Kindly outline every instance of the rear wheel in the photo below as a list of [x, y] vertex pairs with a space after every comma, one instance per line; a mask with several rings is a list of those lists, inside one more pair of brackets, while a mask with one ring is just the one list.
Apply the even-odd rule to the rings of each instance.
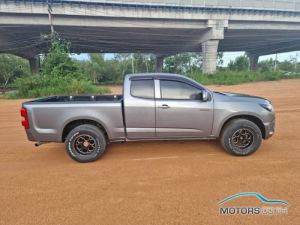
[[91, 125], [86, 124], [78, 126], [71, 131], [67, 136], [65, 142], [65, 146], [67, 151], [71, 158], [79, 162], [91, 162], [96, 160], [105, 152], [106, 146], [106, 141], [105, 136], [101, 130], [97, 126]]
[[253, 153], [260, 147], [262, 140], [262, 135], [260, 130], [258, 126], [254, 123], [248, 120], [244, 119], [237, 119], [229, 122], [224, 128], [222, 132], [220, 140], [223, 147], [226, 151], [232, 154], [240, 156], [245, 156], [249, 155]]

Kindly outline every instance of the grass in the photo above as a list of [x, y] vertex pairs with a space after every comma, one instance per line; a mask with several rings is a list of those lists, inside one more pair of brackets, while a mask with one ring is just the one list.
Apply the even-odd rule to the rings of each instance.
[[220, 85], [232, 85], [244, 83], [263, 81], [271, 81], [285, 79], [300, 79], [300, 73], [298, 74], [289, 75], [285, 75], [281, 72], [252, 72], [244, 71], [238, 72], [234, 71], [230, 71], [224, 70], [226, 71], [219, 71], [212, 75], [209, 75], [197, 72], [187, 74], [187, 76], [195, 80], [196, 81], [205, 85], [213, 85], [211, 84]]

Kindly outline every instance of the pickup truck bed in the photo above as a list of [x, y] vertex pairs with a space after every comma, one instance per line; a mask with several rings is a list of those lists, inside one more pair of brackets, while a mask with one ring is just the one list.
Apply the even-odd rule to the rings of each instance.
[[111, 141], [123, 140], [125, 136], [122, 111], [123, 99], [123, 95], [96, 95], [94, 96], [53, 96], [39, 99], [23, 103], [23, 107], [27, 109], [28, 120], [31, 125], [30, 129], [26, 129], [28, 139], [32, 141], [49, 142], [63, 142], [68, 131], [64, 129], [72, 123], [76, 125], [76, 121], [93, 121], [102, 124], [103, 128], [107, 131]]
[[123, 99], [123, 95], [82, 95], [78, 96], [54, 96], [43, 98], [37, 99], [29, 102], [45, 102], [50, 103], [65, 102], [63, 103], [70, 102], [95, 102], [107, 101], [105, 102], [112, 101], [120, 101]]

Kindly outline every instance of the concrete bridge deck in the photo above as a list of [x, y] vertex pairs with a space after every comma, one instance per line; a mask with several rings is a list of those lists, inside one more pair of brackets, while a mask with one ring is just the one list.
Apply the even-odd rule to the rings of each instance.
[[[77, 53], [106, 52], [139, 52], [152, 53], [158, 55], [158, 60], [162, 60], [166, 56], [183, 52], [203, 52], [204, 58], [203, 71], [210, 73], [215, 72], [217, 51], [246, 51], [251, 59], [252, 68], [255, 69], [259, 56], [268, 54], [300, 50], [300, 0], [265, 0], [261, 1], [255, 0], [244, 1], [240, 0], [216, 0], [212, 1], [196, 0], [176, 0], [152, 1], [140, 0], [109, 1], [91, 0], [86, 1], [80, 0], [50, 0], [49, 6], [45, 0], [17, 0], [11, 1], [7, 0], [0, 3], [0, 52], [9, 52], [30, 59], [33, 67], [35, 63], [35, 55], [47, 51], [48, 43], [43, 37], [50, 32], [51, 22], [55, 30], [72, 42], [72, 52]], [[51, 20], [49, 20], [49, 9], [51, 9]]]

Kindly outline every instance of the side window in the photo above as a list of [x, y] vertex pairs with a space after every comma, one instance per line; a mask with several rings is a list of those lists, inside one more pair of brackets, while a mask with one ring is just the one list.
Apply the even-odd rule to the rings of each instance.
[[150, 80], [151, 79], [147, 80], [132, 80], [131, 83], [131, 95], [135, 97], [140, 97], [145, 98], [154, 99], [154, 80]]
[[182, 82], [176, 81], [162, 80], [160, 81], [161, 93], [161, 98], [164, 99], [170, 99], [189, 100], [194, 100], [202, 98], [200, 96], [201, 90], [190, 85]]

